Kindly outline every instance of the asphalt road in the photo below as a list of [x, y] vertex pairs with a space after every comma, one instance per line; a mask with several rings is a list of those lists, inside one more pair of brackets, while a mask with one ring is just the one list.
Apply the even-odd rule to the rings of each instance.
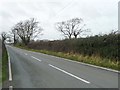
[[74, 62], [61, 58], [53, 56], [29, 51], [25, 50], [24, 50], [10, 46], [7, 46], [7, 49], [9, 53], [11, 62], [12, 72], [12, 86], [15, 88], [118, 88], [118, 73], [106, 70], [104, 70], [89, 66]]

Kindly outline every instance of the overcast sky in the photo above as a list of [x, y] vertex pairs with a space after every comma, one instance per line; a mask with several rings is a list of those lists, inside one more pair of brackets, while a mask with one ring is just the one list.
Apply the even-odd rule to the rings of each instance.
[[113, 29], [117, 29], [118, 27], [118, 1], [120, 0], [0, 0], [0, 32], [5, 31], [10, 31], [11, 27], [18, 22], [22, 20], [25, 20], [31, 18], [36, 18], [40, 23], [44, 30], [42, 36], [39, 36], [40, 39], [48, 39], [50, 40], [61, 39], [63, 38], [61, 34], [56, 30], [54, 25], [56, 22], [66, 20], [77, 17], [82, 18], [83, 18], [85, 24], [87, 24], [87, 26], [86, 27], [91, 29], [91, 34], [94, 35], [101, 33], [107, 33], [111, 31]]

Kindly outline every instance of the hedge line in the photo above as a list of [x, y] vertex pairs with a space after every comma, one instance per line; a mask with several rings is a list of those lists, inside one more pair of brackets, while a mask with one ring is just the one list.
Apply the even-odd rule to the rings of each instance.
[[74, 53], [78, 53], [86, 56], [87, 55], [91, 56], [94, 55], [99, 56], [105, 58], [116, 60], [118, 60], [119, 56], [118, 52], [119, 50], [118, 46], [120, 45], [119, 43], [120, 43], [118, 38], [120, 37], [120, 34], [110, 34], [108, 35], [98, 36], [98, 35], [90, 37], [85, 38], [81, 38], [68, 40], [69, 39], [63, 40], [47, 41], [38, 41], [34, 42], [36, 41], [30, 43], [27, 47], [32, 49], [41, 50], [47, 50], [61, 52]]

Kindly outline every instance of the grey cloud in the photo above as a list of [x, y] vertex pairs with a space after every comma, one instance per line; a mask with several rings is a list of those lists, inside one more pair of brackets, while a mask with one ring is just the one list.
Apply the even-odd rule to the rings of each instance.
[[[115, 29], [113, 28], [117, 27], [117, 5], [118, 0], [1, 0], [0, 11], [0, 17], [2, 21], [0, 22], [3, 24], [0, 24], [0, 31], [4, 30], [9, 31], [10, 29], [13, 25], [21, 20], [30, 19], [28, 18], [34, 17], [38, 20], [45, 29], [44, 33], [45, 33], [42, 37], [42, 39], [50, 39], [61, 38], [60, 34], [55, 30], [54, 25], [55, 22], [65, 20], [76, 17], [81, 17], [85, 20], [83, 21], [88, 24], [87, 26], [92, 30], [94, 34], [96, 34], [100, 32], [107, 32], [111, 30], [109, 29]], [[53, 34], [54, 32], [55, 36]], [[101, 27], [102, 25], [102, 29]]]

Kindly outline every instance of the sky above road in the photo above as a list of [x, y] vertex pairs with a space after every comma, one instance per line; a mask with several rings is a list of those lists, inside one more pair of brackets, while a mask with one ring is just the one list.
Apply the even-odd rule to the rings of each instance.
[[63, 39], [63, 37], [60, 32], [57, 31], [55, 27], [55, 23], [58, 22], [68, 20], [72, 18], [78, 17], [83, 19], [85, 24], [87, 25], [86, 28], [90, 28], [91, 29], [91, 33], [88, 34], [93, 35], [103, 33], [101, 34], [108, 33], [113, 29], [117, 30], [118, 28], [118, 1], [120, 0], [0, 0], [0, 32], [5, 31], [10, 31], [10, 30], [17, 22], [31, 18], [36, 18], [37, 21], [39, 21], [41, 26], [44, 30], [42, 33], [43, 33], [43, 35], [38, 37], [40, 39], [47, 39], [52, 40], [59, 39]]

